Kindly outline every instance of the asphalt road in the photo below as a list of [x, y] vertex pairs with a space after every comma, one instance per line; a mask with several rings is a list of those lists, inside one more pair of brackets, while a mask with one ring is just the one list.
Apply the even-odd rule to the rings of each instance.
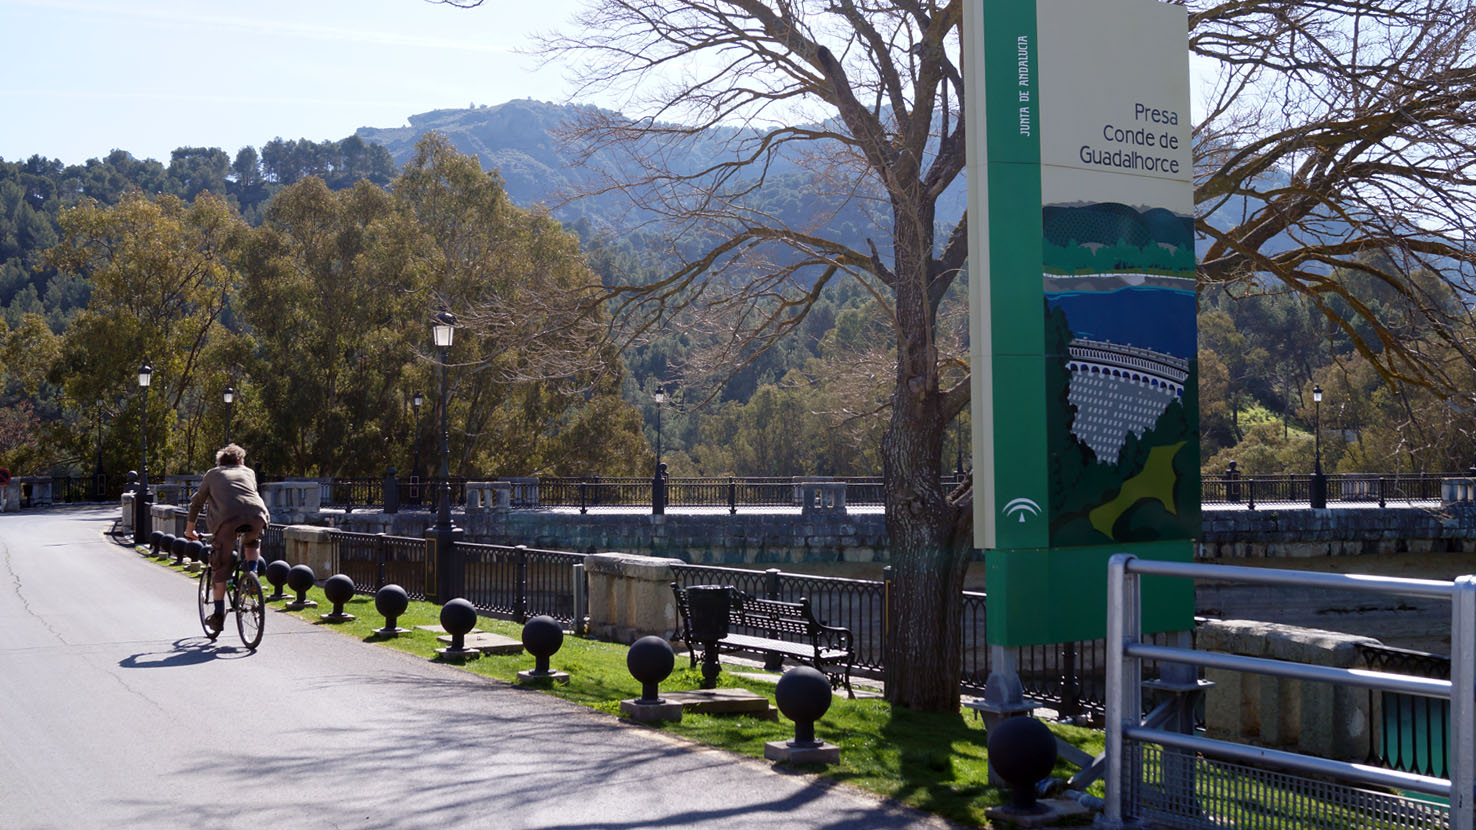
[[194, 605], [194, 583], [106, 539], [116, 508], [48, 509], [0, 516], [0, 828], [225, 828], [229, 827], [520, 828], [867, 828], [943, 828], [944, 822], [810, 776], [779, 772], [764, 762], [700, 747], [545, 696], [356, 640], [275, 611], [268, 612], [266, 638], [256, 653], [242, 650], [231, 626], [214, 645], [201, 635]]

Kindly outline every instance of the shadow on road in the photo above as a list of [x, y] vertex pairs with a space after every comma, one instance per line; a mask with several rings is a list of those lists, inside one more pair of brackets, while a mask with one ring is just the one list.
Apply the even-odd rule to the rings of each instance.
[[121, 668], [165, 668], [196, 665], [214, 660], [227, 659], [237, 659], [249, 656], [255, 653], [241, 646], [222, 645], [201, 636], [181, 639], [174, 642], [172, 650], [163, 652], [143, 652], [129, 656], [118, 662]]

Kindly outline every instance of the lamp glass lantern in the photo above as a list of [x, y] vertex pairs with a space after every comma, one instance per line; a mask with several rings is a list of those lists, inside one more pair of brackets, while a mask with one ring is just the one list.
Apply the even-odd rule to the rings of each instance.
[[449, 348], [453, 345], [454, 331], [457, 322], [455, 316], [448, 312], [441, 312], [436, 317], [436, 321], [432, 326], [434, 345], [439, 348]]
[[223, 392], [223, 402], [227, 405], [233, 404], [235, 399], [235, 389], [231, 386], [226, 386]]
[[137, 375], [138, 377], [138, 385], [142, 388], [146, 388], [150, 386], [153, 370], [150, 364], [146, 362], [139, 367]]

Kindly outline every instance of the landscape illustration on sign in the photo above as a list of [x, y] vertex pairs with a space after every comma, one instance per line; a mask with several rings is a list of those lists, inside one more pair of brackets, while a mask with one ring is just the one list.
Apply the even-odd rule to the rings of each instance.
[[1052, 461], [1051, 542], [1059, 546], [1191, 538], [1198, 527], [1198, 446], [1193, 419], [1197, 402], [1193, 219], [1159, 207], [1138, 207], [1112, 202], [1048, 204], [1043, 209], [1043, 275], [1046, 319], [1047, 393], [1051, 398], [1048, 438]]

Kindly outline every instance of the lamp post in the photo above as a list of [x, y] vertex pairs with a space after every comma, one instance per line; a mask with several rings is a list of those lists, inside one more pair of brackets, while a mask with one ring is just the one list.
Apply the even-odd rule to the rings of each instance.
[[963, 477], [962, 456], [962, 428], [961, 419], [957, 419], [955, 423], [956, 463], [954, 472], [956, 481], [961, 481]]
[[453, 342], [456, 319], [451, 313], [443, 311], [436, 316], [432, 329], [434, 344], [438, 348], [440, 365], [441, 459], [440, 471], [441, 487], [437, 519], [433, 530], [436, 538], [438, 589], [438, 601], [443, 602], [460, 597], [464, 592], [464, 564], [455, 544], [463, 532], [453, 525], [450, 514], [451, 486], [449, 479], [449, 454], [447, 364], [449, 349]]
[[411, 503], [417, 505], [421, 503], [421, 493], [420, 489], [423, 476], [420, 464], [421, 410], [424, 400], [422, 392], [416, 391], [412, 398], [412, 405], [415, 415], [415, 433], [413, 441], [413, 462], [411, 470]]
[[94, 500], [103, 501], [105, 489], [105, 475], [102, 462], [102, 425], [101, 421], [102, 407], [102, 402], [98, 401], [95, 415], [97, 436], [96, 453], [96, 463], [94, 473]]
[[231, 443], [231, 427], [233, 408], [236, 392], [232, 386], [228, 385], [223, 391], [223, 401], [226, 408], [225, 441], [227, 445]]
[[656, 404], [657, 426], [656, 465], [652, 482], [652, 515], [664, 515], [666, 500], [665, 475], [664, 464], [662, 460], [662, 408], [665, 398], [664, 386], [658, 385], [653, 394], [653, 400]]
[[1320, 456], [1320, 405], [1323, 395], [1323, 389], [1318, 385], [1314, 385], [1313, 389], [1314, 409], [1314, 468], [1310, 491], [1310, 508], [1326, 508], [1327, 486], [1326, 477], [1322, 470]]
[[134, 500], [134, 543], [138, 545], [147, 544], [151, 530], [151, 517], [148, 505], [147, 440], [147, 408], [148, 390], [153, 369], [147, 361], [139, 367], [137, 374], [138, 384], [141, 389], [141, 462]]

